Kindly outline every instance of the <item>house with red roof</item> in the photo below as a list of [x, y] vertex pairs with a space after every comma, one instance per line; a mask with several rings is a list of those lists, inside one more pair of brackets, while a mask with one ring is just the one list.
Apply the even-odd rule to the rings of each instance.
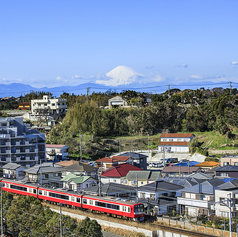
[[68, 158], [68, 149], [69, 147], [65, 145], [55, 144], [47, 144], [45, 145], [46, 149], [46, 159], [49, 160], [56, 160], [60, 161], [63, 160], [67, 160]]
[[106, 171], [101, 175], [101, 182], [104, 183], [116, 183], [123, 184], [126, 179], [126, 176], [128, 172], [133, 170], [134, 171], [141, 171], [142, 169], [127, 163], [118, 165], [112, 167]]
[[99, 159], [95, 161], [97, 169], [98, 168], [102, 168], [102, 170], [105, 170], [111, 168], [113, 166], [122, 164], [130, 162], [129, 161], [130, 157], [128, 156], [115, 156], [111, 157], [106, 157]]
[[189, 151], [189, 142], [191, 142], [193, 140], [194, 136], [192, 133], [165, 133], [160, 136], [161, 140], [158, 145], [158, 151], [161, 152], [169, 152], [184, 153], [188, 153]]

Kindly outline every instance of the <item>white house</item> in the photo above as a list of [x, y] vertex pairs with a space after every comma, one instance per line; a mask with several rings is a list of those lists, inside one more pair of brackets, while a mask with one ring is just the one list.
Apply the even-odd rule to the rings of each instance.
[[68, 158], [68, 149], [69, 147], [65, 145], [53, 144], [47, 144], [45, 145], [46, 149], [46, 159], [49, 160], [67, 160]]
[[21, 164], [13, 163], [8, 163], [2, 167], [3, 169], [3, 176], [4, 178], [15, 179], [19, 180], [24, 178], [25, 177], [25, 173], [23, 171], [27, 168], [20, 165]]
[[108, 100], [108, 104], [109, 108], [110, 109], [114, 107], [118, 107], [125, 108], [129, 107], [127, 101], [123, 99], [122, 98], [121, 96], [118, 96], [114, 97]]
[[66, 112], [67, 106], [66, 101], [67, 103], [67, 99], [63, 99], [55, 98], [57, 99], [50, 98], [52, 97], [48, 95], [44, 95], [42, 99], [31, 100], [31, 113], [29, 117], [29, 119], [33, 120], [37, 120], [38, 117], [43, 115], [45, 116], [49, 116], [54, 117], [63, 113]]
[[158, 151], [161, 152], [169, 152], [184, 153], [188, 153], [189, 151], [189, 142], [191, 142], [193, 140], [194, 136], [192, 133], [169, 133], [165, 134], [165, 133], [161, 135], [161, 140], [158, 145]]

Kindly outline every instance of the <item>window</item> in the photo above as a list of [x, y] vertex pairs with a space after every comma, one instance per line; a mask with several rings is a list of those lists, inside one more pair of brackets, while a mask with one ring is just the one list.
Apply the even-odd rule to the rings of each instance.
[[56, 193], [49, 192], [49, 196], [52, 197], [54, 197], [60, 199], [69, 200], [69, 196]]
[[139, 205], [135, 205], [134, 208], [134, 212], [136, 213], [140, 212], [144, 212], [144, 205], [140, 204]]
[[10, 185], [10, 188], [23, 191], [27, 192], [27, 188], [25, 187], [14, 185]]
[[107, 203], [96, 201], [95, 204], [97, 206], [103, 207], [111, 209], [118, 210], [120, 209], [120, 206], [119, 205], [115, 205], [113, 204]]
[[73, 201], [75, 201], [75, 197], [72, 196], [71, 199], [71, 201], [75, 202]]
[[39, 190], [39, 195], [42, 195], [42, 190]]
[[1, 159], [1, 161], [6, 161], [6, 156], [2, 156]]
[[55, 106], [55, 103], [52, 103], [52, 106]]
[[77, 198], [76, 200], [79, 204], [80, 202], [80, 198]]
[[145, 193], [141, 193], [141, 198], [145, 199]]
[[89, 200], [89, 204], [92, 205], [93, 205], [93, 200]]
[[49, 179], [47, 178], [49, 178], [49, 174], [45, 174], [45, 178]]
[[87, 199], [83, 199], [83, 204], [87, 204]]
[[44, 195], [47, 196], [47, 191], [44, 191]]
[[229, 165], [229, 162], [224, 162], [223, 164], [224, 166]]
[[234, 166], [238, 166], [238, 162], [234, 162]]

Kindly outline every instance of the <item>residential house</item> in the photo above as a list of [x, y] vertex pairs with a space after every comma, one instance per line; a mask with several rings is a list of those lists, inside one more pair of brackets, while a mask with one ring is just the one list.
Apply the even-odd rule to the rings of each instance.
[[30, 128], [29, 124], [23, 124], [23, 117], [13, 117], [15, 118], [8, 117], [5, 118], [0, 118], [0, 164], [1, 166], [7, 163], [17, 163], [21, 165], [26, 167], [30, 167], [37, 164], [41, 161], [45, 161], [45, 134], [41, 133], [34, 129]]
[[28, 169], [24, 170], [26, 177], [25, 176], [26, 181], [31, 181], [29, 182], [37, 183], [41, 185], [47, 185], [59, 188], [60, 187], [62, 187], [61, 177], [63, 168], [62, 167], [62, 166], [54, 164], [55, 163], [42, 163], [44, 164], [37, 165]]
[[77, 163], [67, 166], [66, 165], [63, 169], [63, 172], [62, 177], [64, 177], [68, 175], [69, 173], [73, 173], [73, 174], [89, 176], [94, 177], [92, 178], [97, 179], [98, 171], [98, 169], [97, 168], [84, 163], [78, 161]]
[[216, 169], [215, 170], [215, 176], [218, 177], [223, 177], [238, 178], [238, 168], [237, 166], [227, 165], [225, 166], [219, 167]]
[[46, 149], [46, 159], [51, 161], [55, 161], [66, 160], [68, 159], [68, 149], [69, 147], [65, 145], [53, 144], [47, 144], [45, 145]]
[[163, 133], [160, 138], [161, 138], [161, 140], [158, 145], [158, 151], [161, 152], [168, 152], [185, 153], [189, 153], [189, 142], [191, 142], [193, 140], [194, 136], [192, 133]]
[[123, 99], [122, 98], [121, 96], [118, 96], [114, 97], [108, 100], [108, 103], [109, 109], [116, 108], [127, 108], [129, 107], [127, 101]]
[[219, 186], [220, 188], [219, 190], [215, 190], [215, 202], [213, 208], [215, 211], [216, 216], [222, 217], [225, 218], [229, 218], [229, 211], [230, 211], [228, 207], [229, 205], [228, 200], [230, 197], [232, 201], [231, 212], [233, 218], [237, 218], [238, 216], [238, 179], [230, 179], [229, 181]]
[[102, 174], [101, 175], [101, 182], [104, 183], [111, 183], [109, 182], [123, 184], [125, 181], [126, 183], [126, 176], [129, 171], [133, 170], [137, 171], [141, 171], [142, 169], [139, 168], [130, 164], [126, 163], [124, 164], [123, 164], [112, 167], [106, 171]]
[[27, 103], [20, 103], [17, 109], [18, 110], [31, 110], [31, 103], [25, 102]]
[[185, 166], [168, 166], [164, 168], [161, 172], [162, 175], [165, 176], [183, 176], [181, 177], [189, 176], [191, 174], [195, 173], [199, 171], [199, 167], [191, 166], [193, 167]]
[[147, 170], [147, 157], [149, 156], [140, 153], [134, 152], [124, 152], [117, 156], [118, 157], [129, 157], [129, 160], [128, 158], [127, 163], [129, 163], [140, 168], [144, 170]]
[[126, 184], [130, 186], [139, 187], [155, 181], [159, 178], [161, 177], [161, 175], [160, 171], [144, 171], [146, 170], [136, 171], [132, 170], [127, 173], [125, 183]]
[[69, 174], [60, 180], [63, 182], [63, 188], [71, 189], [72, 190], [76, 192], [80, 192], [82, 190], [80, 189], [86, 188], [97, 185], [97, 180], [96, 180], [90, 176], [77, 175], [72, 173]]
[[60, 165], [64, 167], [65, 167], [78, 163], [78, 161], [74, 160], [63, 160], [65, 161], [61, 161], [55, 164]]
[[238, 156], [224, 156], [220, 158], [220, 166], [232, 165], [233, 166], [238, 166]]
[[23, 171], [27, 168], [20, 165], [21, 164], [13, 163], [9, 163], [7, 164], [2, 167], [3, 171], [3, 177], [5, 178], [21, 180], [22, 179], [25, 177], [25, 173]]
[[99, 195], [100, 192], [101, 196], [111, 196], [123, 198], [133, 198], [137, 197], [137, 192], [135, 187], [131, 187], [126, 185], [115, 183], [104, 183], [106, 184], [102, 184], [101, 187], [99, 185], [95, 186], [90, 186], [92, 187], [82, 189], [81, 192], [82, 190], [85, 194], [94, 195]]
[[208, 180], [207, 180], [201, 183], [199, 183], [191, 187], [188, 187], [180, 190], [181, 194], [182, 192], [182, 197], [177, 197], [177, 202], [180, 206], [180, 213], [195, 217], [203, 214], [208, 215], [212, 214], [211, 206], [212, 206], [215, 200], [215, 189], [219, 189], [219, 185], [223, 184], [225, 182], [220, 179], [216, 178]]
[[202, 162], [198, 164], [197, 164], [193, 167], [199, 167], [201, 171], [205, 172], [206, 171], [210, 169], [218, 166], [219, 164], [219, 162], [209, 161], [206, 161]]
[[97, 168], [101, 168], [103, 172], [104, 171], [107, 169], [111, 168], [113, 166], [125, 163], [128, 163], [130, 157], [126, 156], [114, 156], [112, 157], [107, 157], [101, 158], [95, 161], [96, 166]]
[[177, 195], [178, 191], [184, 187], [182, 186], [164, 181], [165, 180], [158, 179], [156, 181], [143, 186], [138, 187], [138, 195], [139, 201], [150, 206], [153, 206], [156, 210], [156, 214], [161, 215], [161, 214], [165, 214], [169, 212], [172, 213], [173, 210], [177, 211]]
[[42, 99], [31, 100], [31, 114], [29, 118], [29, 119], [33, 120], [37, 120], [41, 115], [52, 117], [57, 117], [61, 115], [62, 113], [66, 112], [67, 108], [67, 99], [61, 99], [57, 98], [55, 99], [48, 95], [44, 95]]

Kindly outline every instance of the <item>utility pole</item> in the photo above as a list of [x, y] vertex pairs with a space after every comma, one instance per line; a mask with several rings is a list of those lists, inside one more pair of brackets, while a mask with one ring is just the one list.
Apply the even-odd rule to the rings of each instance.
[[[98, 176], [99, 180], [99, 196], [101, 196], [101, 180], [102, 166], [102, 160], [100, 165], [99, 178]], [[99, 170], [99, 169], [98, 168], [98, 170]]]
[[121, 142], [119, 137], [119, 152], [121, 152]]
[[62, 228], [62, 212], [61, 205], [62, 205], [60, 202], [60, 237], [64, 236], [63, 235], [63, 234], [62, 231], [63, 233]]
[[[131, 157], [131, 151], [130, 154], [130, 159], [132, 166], [133, 164], [133, 159]], [[131, 150], [133, 153], [133, 141], [131, 141]]]
[[230, 237], [232, 237], [232, 219], [231, 206], [232, 206], [231, 193], [230, 193], [226, 196], [228, 196], [228, 200], [229, 214], [229, 227]]
[[1, 185], [1, 236], [3, 237], [4, 236], [3, 231], [3, 198], [2, 185], [2, 181], [0, 185]]
[[41, 187], [42, 185], [42, 160], [40, 158], [40, 166], [41, 180]]
[[150, 154], [149, 143], [149, 133], [148, 135], [148, 150]]
[[87, 87], [87, 104], [88, 102], [88, 97], [90, 89], [90, 87]]
[[80, 135], [80, 160], [82, 163], [82, 139], [83, 135]]

